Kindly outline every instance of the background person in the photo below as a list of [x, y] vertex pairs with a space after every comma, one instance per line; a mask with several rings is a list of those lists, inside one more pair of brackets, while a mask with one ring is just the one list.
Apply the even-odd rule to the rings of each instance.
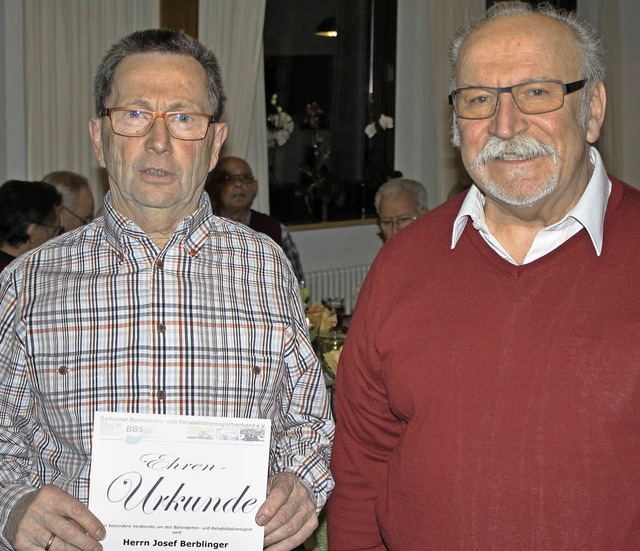
[[64, 231], [60, 225], [58, 208], [63, 200], [54, 187], [43, 182], [10, 180], [0, 186], [0, 272], [13, 260], [26, 252], [39, 246], [48, 240]]
[[456, 113], [453, 136], [474, 186], [405, 228], [382, 248], [362, 288], [338, 370], [335, 401], [338, 424], [331, 466], [337, 485], [329, 503], [330, 551], [356, 550], [461, 549], [640, 549], [640, 408], [640, 339], [640, 296], [635, 274], [639, 273], [640, 193], [607, 174], [595, 143], [605, 116], [604, 54], [599, 35], [585, 21], [547, 6], [536, 11], [526, 2], [498, 2], [483, 17], [462, 29], [451, 44], [451, 99]]
[[428, 209], [426, 188], [418, 181], [405, 178], [396, 178], [386, 182], [379, 187], [375, 196], [374, 203], [378, 217], [379, 235], [385, 241], [415, 220]]
[[267, 497], [256, 513], [256, 523], [265, 526], [265, 549], [284, 551], [301, 544], [317, 527], [317, 515], [333, 486], [328, 464], [334, 427], [321, 371], [308, 337], [297, 281], [281, 249], [265, 236], [213, 215], [208, 197], [203, 191], [207, 173], [214, 167], [228, 128], [221, 121], [225, 101], [218, 63], [213, 53], [187, 34], [158, 29], [131, 33], [112, 46], [100, 63], [94, 82], [95, 117], [89, 121], [91, 140], [99, 164], [107, 170], [109, 185], [103, 217], [38, 249], [15, 264], [10, 277], [0, 276], [0, 532], [3, 546], [19, 551], [36, 548], [98, 550], [105, 535], [105, 525], [87, 509], [91, 431], [95, 411], [267, 418], [273, 420]]
[[55, 171], [46, 175], [42, 180], [55, 186], [62, 196], [62, 206], [60, 216], [61, 224], [67, 232], [87, 224], [93, 219], [95, 206], [94, 201], [87, 178], [77, 173], [69, 171]]
[[220, 159], [210, 174], [205, 185], [205, 189], [209, 194], [214, 204], [214, 212], [218, 215], [246, 225], [253, 229], [269, 236], [283, 249], [293, 268], [299, 283], [303, 280], [304, 276], [298, 252], [294, 242], [286, 227], [274, 217], [251, 209], [254, 200], [257, 194], [259, 184], [247, 162], [241, 158], [228, 156]]

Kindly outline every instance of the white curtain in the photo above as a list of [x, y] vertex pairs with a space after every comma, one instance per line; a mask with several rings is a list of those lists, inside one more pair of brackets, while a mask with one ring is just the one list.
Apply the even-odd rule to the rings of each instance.
[[97, 65], [109, 46], [119, 38], [135, 30], [158, 26], [159, 14], [158, 0], [58, 0], [54, 1], [24, 0], [24, 20], [27, 151], [27, 179], [39, 179], [52, 170], [72, 170], [88, 177], [99, 207], [104, 190], [104, 177], [95, 159], [90, 143], [87, 120], [94, 115], [92, 90], [93, 78]]
[[637, 104], [638, 91], [640, 87], [640, 65], [637, 58], [640, 47], [640, 35], [637, 31], [637, 25], [640, 20], [640, 3], [623, 0], [578, 0], [577, 11], [601, 31], [606, 49], [607, 74], [605, 82], [608, 100], [605, 121], [597, 147], [601, 152], [607, 171], [636, 187], [640, 187], [640, 156], [637, 152], [637, 145], [640, 141], [640, 127], [638, 123]]
[[266, 117], [262, 34], [263, 30], [266, 0], [199, 0], [199, 39], [216, 53], [220, 63], [227, 97], [226, 120], [229, 127], [228, 137], [222, 155], [232, 155], [246, 159], [260, 183], [258, 194], [253, 206], [258, 211], [269, 212], [268, 166], [266, 132]]
[[450, 108], [447, 103], [448, 87], [448, 69], [447, 52], [448, 44], [457, 28], [468, 19], [481, 15], [485, 10], [485, 0], [450, 0], [443, 2], [436, 0], [424, 1], [398, 0], [398, 17], [395, 168], [403, 172], [404, 176], [421, 181], [427, 188], [431, 207], [443, 202], [454, 185], [467, 177], [459, 159], [459, 152], [450, 145]]

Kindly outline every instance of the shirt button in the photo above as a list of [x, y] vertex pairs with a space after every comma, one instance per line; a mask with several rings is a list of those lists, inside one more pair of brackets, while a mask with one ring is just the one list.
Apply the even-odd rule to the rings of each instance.
[[260, 374], [261, 370], [260, 367], [256, 366], [253, 366], [251, 370], [253, 373], [257, 375]]
[[162, 334], [164, 334], [166, 331], [166, 325], [162, 323], [159, 323], [157, 327], [158, 332]]
[[480, 224], [478, 222], [474, 221], [472, 225], [475, 230], [480, 230], [481, 228]]
[[189, 255], [193, 257], [195, 257], [197, 255], [197, 251], [196, 249], [192, 249], [189, 251]]
[[160, 259], [159, 258], [156, 262], [156, 267], [161, 270], [164, 268], [164, 260]]
[[65, 365], [61, 365], [63, 366], [59, 366], [58, 371], [59, 374], [62, 375], [66, 375], [68, 372], [68, 367]]
[[161, 401], [164, 401], [166, 398], [166, 394], [165, 390], [162, 390], [162, 389], [157, 392], [157, 399]]
[[125, 256], [124, 253], [121, 252], [119, 255], [119, 259], [120, 261], [124, 261], [125, 260]]

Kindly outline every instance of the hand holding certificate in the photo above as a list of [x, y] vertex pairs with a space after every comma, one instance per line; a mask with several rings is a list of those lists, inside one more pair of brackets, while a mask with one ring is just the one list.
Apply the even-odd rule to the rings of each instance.
[[107, 527], [107, 538], [102, 542], [105, 550], [118, 550], [142, 547], [171, 548], [224, 549], [239, 551], [259, 550], [263, 548], [263, 528], [256, 524], [255, 516], [266, 495], [270, 431], [270, 421], [264, 420], [97, 412], [95, 420], [93, 441], [89, 508]]

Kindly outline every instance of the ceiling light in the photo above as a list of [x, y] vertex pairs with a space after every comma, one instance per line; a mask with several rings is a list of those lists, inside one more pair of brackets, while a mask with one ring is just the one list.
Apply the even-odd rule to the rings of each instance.
[[338, 36], [336, 16], [332, 16], [323, 20], [318, 26], [314, 34], [318, 36], [334, 38]]

